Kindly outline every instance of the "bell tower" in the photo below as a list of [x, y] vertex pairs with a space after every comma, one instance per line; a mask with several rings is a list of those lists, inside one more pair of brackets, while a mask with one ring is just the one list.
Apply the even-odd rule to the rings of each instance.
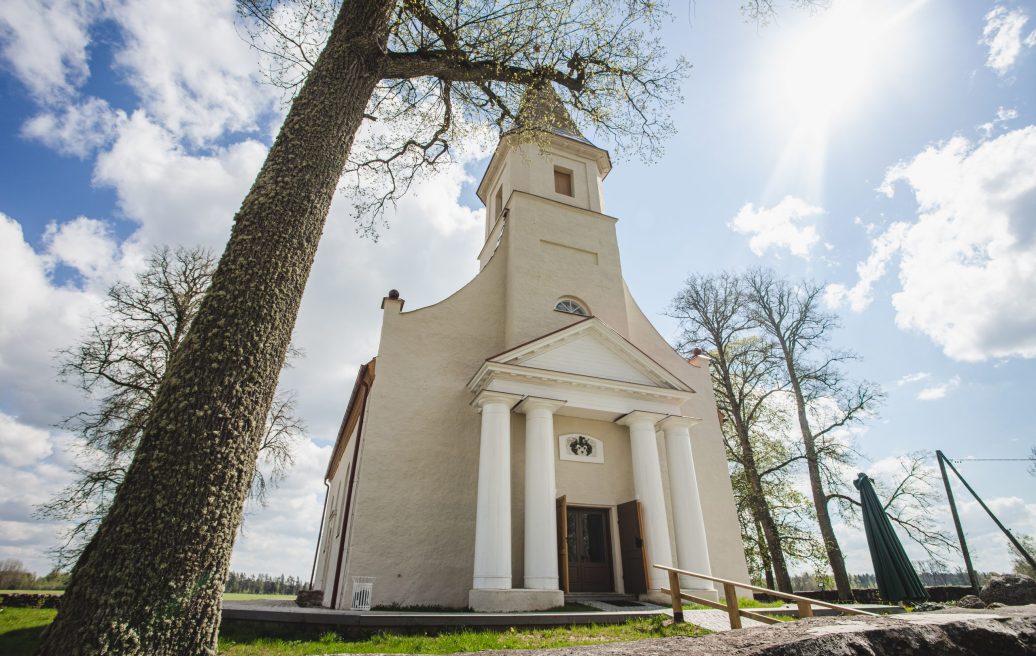
[[530, 87], [523, 98], [514, 126], [502, 137], [476, 193], [486, 206], [485, 242], [479, 258], [482, 269], [502, 250], [506, 255], [505, 344], [513, 345], [555, 330], [581, 318], [579, 311], [599, 317], [622, 334], [627, 332], [627, 316], [615, 228], [616, 219], [604, 214], [603, 181], [612, 168], [608, 152], [590, 142], [580, 131], [549, 82]]

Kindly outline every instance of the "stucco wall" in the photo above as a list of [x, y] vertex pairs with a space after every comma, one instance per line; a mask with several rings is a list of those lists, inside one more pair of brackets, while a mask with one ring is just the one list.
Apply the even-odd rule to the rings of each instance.
[[351, 576], [376, 576], [373, 603], [433, 604], [462, 607], [467, 604], [467, 593], [471, 586], [480, 416], [470, 405], [471, 397], [465, 384], [485, 358], [502, 350], [503, 275], [506, 253], [501, 252], [466, 286], [439, 304], [398, 315], [390, 308], [385, 313], [377, 364], [377, 373], [367, 412], [367, 430], [363, 443], [346, 581], [351, 586]]
[[601, 214], [576, 209], [554, 201], [518, 192], [511, 197], [507, 241], [508, 258], [505, 339], [509, 346], [514, 346], [556, 330], [572, 322], [573, 316], [553, 311], [556, 300], [563, 296], [572, 296], [586, 304], [591, 312], [621, 334], [626, 335], [626, 310], [615, 230], [615, 219]]

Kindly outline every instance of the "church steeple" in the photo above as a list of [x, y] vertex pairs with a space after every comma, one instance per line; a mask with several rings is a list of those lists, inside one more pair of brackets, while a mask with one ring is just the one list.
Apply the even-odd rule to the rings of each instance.
[[[505, 215], [510, 198], [514, 192], [530, 194], [595, 212], [603, 212], [602, 182], [611, 170], [611, 162], [607, 151], [594, 145], [583, 135], [550, 82], [546, 81], [528, 86], [521, 100], [513, 125], [503, 134], [476, 193], [486, 206], [486, 244], [495, 243], [498, 224]], [[484, 267], [491, 252], [485, 249], [480, 258]]]
[[529, 86], [522, 98], [512, 132], [539, 131], [556, 134], [591, 144], [583, 135], [555, 91], [551, 83], [544, 81]]

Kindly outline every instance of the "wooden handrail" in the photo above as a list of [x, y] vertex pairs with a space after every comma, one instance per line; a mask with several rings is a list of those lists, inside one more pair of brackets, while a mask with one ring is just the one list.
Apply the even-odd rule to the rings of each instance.
[[[783, 592], [771, 590], [763, 587], [697, 573], [666, 566], [655, 564], [652, 567], [668, 572], [670, 588], [662, 588], [661, 592], [670, 594], [675, 622], [683, 622], [682, 602], [684, 599], [728, 612], [731, 629], [742, 629], [741, 616], [768, 623], [776, 623], [775, 619], [739, 608], [736, 593], [737, 587], [765, 593], [780, 598], [796, 602], [800, 618], [813, 616], [812, 605], [833, 609], [843, 613], [876, 617], [875, 613]], [[679, 575], [682, 575], [718, 583], [723, 586], [726, 605], [683, 593], [680, 589]]]

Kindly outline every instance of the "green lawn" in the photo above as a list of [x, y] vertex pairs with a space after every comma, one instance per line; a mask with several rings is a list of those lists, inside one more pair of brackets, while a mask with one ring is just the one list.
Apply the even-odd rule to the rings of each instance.
[[[229, 656], [298, 656], [337, 653], [397, 653], [442, 654], [499, 649], [526, 649], [583, 645], [672, 636], [700, 636], [709, 632], [690, 624], [664, 625], [665, 617], [660, 615], [619, 625], [585, 626], [562, 628], [496, 631], [467, 631], [443, 634], [438, 636], [381, 634], [362, 640], [345, 640], [330, 632], [320, 635], [296, 635], [288, 637], [270, 637], [268, 632], [257, 629], [255, 624], [241, 625], [227, 624], [221, 632], [220, 653]], [[55, 610], [7, 608], [0, 610], [0, 654], [7, 656], [28, 656], [33, 653], [43, 627], [50, 623], [56, 614]]]
[[[749, 609], [758, 608], [772, 608], [784, 605], [783, 601], [763, 602], [758, 601], [753, 598], [738, 598], [738, 604], [739, 608]], [[683, 610], [702, 610], [711, 609], [711, 607], [699, 604], [692, 603], [688, 603], [683, 606]], [[720, 599], [720, 603], [725, 604], [725, 600]]]
[[[260, 594], [244, 593], [225, 593], [222, 599], [232, 601], [258, 600], [265, 599], [288, 600], [295, 600], [295, 595]], [[60, 595], [64, 592], [60, 590], [0, 590], [0, 595], [7, 594], [53, 594]]]
[[50, 609], [3, 608], [0, 612], [0, 654], [7, 656], [29, 656], [34, 653], [44, 627], [54, 620], [57, 610]]
[[221, 634], [220, 653], [229, 656], [299, 656], [334, 653], [375, 654], [440, 654], [507, 649], [532, 649], [595, 644], [674, 636], [699, 636], [707, 634], [707, 630], [688, 624], [663, 626], [664, 615], [653, 619], [634, 620], [622, 625], [583, 626], [543, 629], [512, 629], [505, 631], [466, 631], [442, 634], [437, 636], [380, 634], [364, 640], [345, 640], [330, 632], [311, 640], [296, 640], [262, 637], [254, 634], [252, 629], [237, 630], [231, 626]]

